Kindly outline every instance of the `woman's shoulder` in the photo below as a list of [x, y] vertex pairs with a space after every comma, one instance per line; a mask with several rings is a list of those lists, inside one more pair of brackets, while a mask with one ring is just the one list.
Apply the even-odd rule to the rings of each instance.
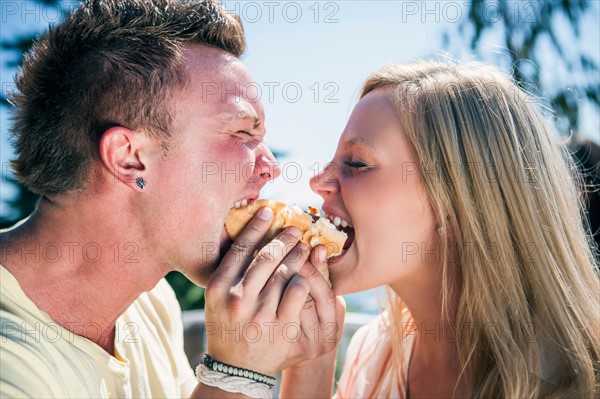
[[[344, 369], [338, 384], [337, 396], [341, 398], [372, 396], [371, 392], [377, 392], [383, 385], [392, 383], [396, 387], [405, 386], [401, 381], [397, 381], [402, 372], [398, 373], [391, 366], [393, 353], [404, 354], [407, 348], [400, 348], [398, 352], [393, 350], [393, 346], [396, 341], [394, 337], [394, 329], [392, 323], [405, 323], [411, 320], [409, 312], [404, 310], [399, 321], [394, 319], [386, 310], [377, 317], [357, 330], [352, 338], [347, 350], [344, 362]], [[402, 347], [409, 341], [402, 339]], [[402, 369], [405, 363], [401, 360], [399, 365]], [[401, 331], [407, 330], [403, 325]]]
[[357, 330], [352, 337], [348, 348], [348, 352], [359, 347], [372, 342], [379, 341], [389, 334], [390, 325], [388, 312], [384, 311], [369, 322], [358, 329]]
[[[390, 342], [393, 333], [392, 328], [392, 323], [398, 323], [397, 319], [394, 321], [387, 310], [381, 313], [375, 318], [358, 329], [353, 336], [349, 344], [347, 356], [352, 354], [352, 352], [357, 352], [361, 347], [370, 346], [376, 343], [381, 344], [385, 342]], [[410, 330], [411, 329], [405, 327], [410, 324], [412, 320], [410, 313], [406, 308], [401, 315], [402, 331]]]

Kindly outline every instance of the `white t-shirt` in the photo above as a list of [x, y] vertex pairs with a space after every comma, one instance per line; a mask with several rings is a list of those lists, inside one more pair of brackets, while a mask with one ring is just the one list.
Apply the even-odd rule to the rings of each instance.
[[[110, 355], [92, 341], [77, 335], [66, 329], [53, 320], [27, 297], [12, 274], [0, 264], [0, 397], [49, 397], [136, 398], [143, 397], [162, 398], [189, 397], [197, 384], [194, 375], [183, 350], [183, 331], [180, 307], [171, 288], [165, 280], [161, 280], [153, 290], [140, 295], [116, 322], [115, 357]], [[99, 330], [99, 326], [90, 323], [83, 328]]]

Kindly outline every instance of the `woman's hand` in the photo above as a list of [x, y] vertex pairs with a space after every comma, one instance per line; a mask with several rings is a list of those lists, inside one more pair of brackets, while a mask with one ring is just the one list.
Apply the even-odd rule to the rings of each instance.
[[[335, 368], [337, 353], [337, 348], [342, 337], [345, 313], [345, 302], [341, 296], [336, 299], [336, 322], [335, 329], [331, 330], [329, 326], [325, 326], [325, 333], [323, 339], [335, 341], [335, 349], [316, 358], [300, 362], [293, 365], [283, 371], [280, 392], [280, 398], [328, 398], [332, 395], [335, 373]], [[303, 319], [307, 321], [306, 325], [311, 325], [307, 319], [311, 317], [318, 317], [317, 313], [309, 308], [305, 308], [302, 315]], [[310, 267], [306, 266], [301, 270], [301, 274], [311, 273]], [[335, 330], [335, 336], [330, 335]]]

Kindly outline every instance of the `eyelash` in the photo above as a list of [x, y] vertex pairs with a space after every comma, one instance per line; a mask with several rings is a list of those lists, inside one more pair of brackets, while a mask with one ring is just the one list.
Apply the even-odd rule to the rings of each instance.
[[359, 173], [364, 171], [368, 169], [369, 165], [364, 162], [360, 161], [345, 161], [344, 164], [347, 167], [354, 173]]
[[252, 150], [254, 150], [260, 143], [261, 142], [260, 137], [247, 131], [243, 130], [240, 130], [236, 132], [236, 136], [239, 143], [242, 144]]

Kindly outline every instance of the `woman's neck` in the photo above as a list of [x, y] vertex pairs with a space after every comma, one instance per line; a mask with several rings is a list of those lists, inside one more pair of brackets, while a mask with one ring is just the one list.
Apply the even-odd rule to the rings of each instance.
[[466, 393], [466, 378], [462, 377], [462, 368], [456, 343], [458, 326], [454, 323], [458, 302], [457, 298], [448, 298], [447, 309], [444, 305], [441, 274], [436, 271], [429, 274], [423, 273], [409, 282], [405, 281], [400, 281], [390, 285], [391, 289], [399, 296], [410, 312], [413, 325], [411, 329], [415, 333], [414, 343], [407, 376], [410, 396], [415, 397], [448, 397], [455, 393], [457, 398]]

